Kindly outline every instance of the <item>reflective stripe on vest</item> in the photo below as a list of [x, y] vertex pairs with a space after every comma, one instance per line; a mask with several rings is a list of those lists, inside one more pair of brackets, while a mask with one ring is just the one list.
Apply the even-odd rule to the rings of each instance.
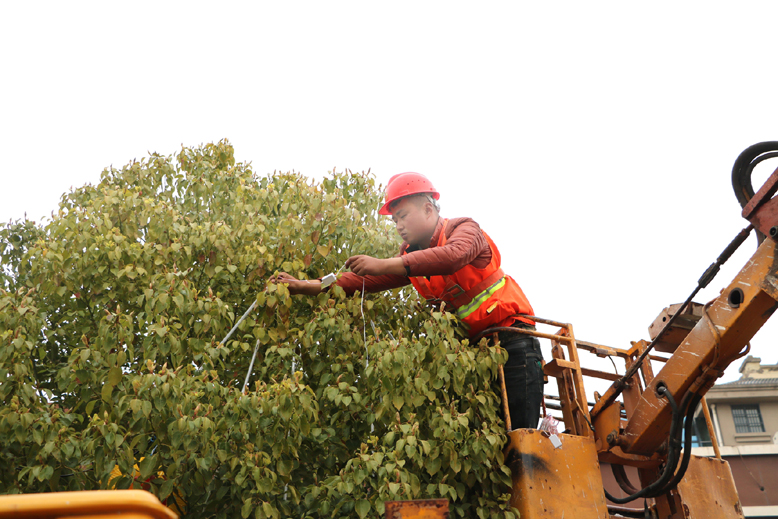
[[456, 313], [457, 317], [462, 320], [469, 316], [483, 304], [495, 293], [504, 286], [506, 282], [504, 275], [501, 279], [477, 295], [467, 304], [457, 308]]

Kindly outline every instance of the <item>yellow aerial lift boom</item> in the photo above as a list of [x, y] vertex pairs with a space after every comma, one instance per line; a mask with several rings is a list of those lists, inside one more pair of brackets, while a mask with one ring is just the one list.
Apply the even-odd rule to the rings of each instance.
[[[572, 517], [579, 519], [619, 517], [694, 518], [743, 518], [743, 513], [728, 464], [719, 459], [691, 456], [691, 426], [695, 409], [729, 364], [747, 352], [749, 341], [778, 307], [778, 198], [772, 198], [778, 190], [778, 169], [755, 194], [750, 181], [754, 166], [766, 159], [778, 156], [778, 142], [763, 142], [750, 147], [741, 154], [733, 168], [733, 186], [749, 223], [702, 276], [696, 289], [683, 304], [666, 308], [650, 328], [652, 342], [636, 341], [628, 351], [576, 340], [571, 325], [538, 320], [561, 328], [554, 334], [526, 332], [551, 339], [553, 360], [544, 367], [547, 375], [557, 379], [566, 434], [562, 434], [562, 446], [557, 448], [538, 431], [522, 429], [510, 432], [506, 456], [513, 473], [513, 504], [520, 510], [522, 519]], [[760, 247], [716, 300], [704, 305], [691, 302], [695, 294], [709, 283], [720, 267], [755, 228]], [[622, 377], [581, 367], [577, 350], [584, 349], [603, 357], [619, 357], [626, 361], [627, 373]], [[589, 407], [584, 390], [583, 375], [613, 380], [613, 385]], [[610, 463], [615, 479], [626, 496], [612, 496], [604, 489], [599, 464]], [[629, 481], [625, 467], [637, 468], [639, 482]], [[656, 375], [648, 359], [666, 363]], [[641, 503], [640, 509], [621, 506], [631, 502]], [[672, 354], [667, 358], [650, 353], [655, 350]]]

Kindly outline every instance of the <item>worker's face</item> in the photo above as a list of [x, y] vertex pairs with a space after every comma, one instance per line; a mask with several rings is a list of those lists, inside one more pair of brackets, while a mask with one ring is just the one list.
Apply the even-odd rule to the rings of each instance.
[[428, 248], [438, 220], [438, 215], [432, 204], [422, 198], [413, 198], [409, 197], [401, 200], [390, 209], [392, 214], [392, 219], [395, 224], [398, 234], [402, 237], [404, 241], [410, 244], [422, 248]]

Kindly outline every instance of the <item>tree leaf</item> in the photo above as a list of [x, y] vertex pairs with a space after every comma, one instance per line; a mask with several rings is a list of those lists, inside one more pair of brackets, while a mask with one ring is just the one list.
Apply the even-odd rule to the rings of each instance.
[[290, 460], [280, 460], [277, 465], [277, 469], [279, 474], [283, 476], [289, 476], [293, 468], [293, 462]]
[[102, 400], [106, 402], [110, 402], [111, 401], [111, 397], [112, 391], [114, 386], [110, 385], [111, 384], [105, 383], [102, 388], [101, 393]]
[[120, 381], [122, 376], [122, 372], [120, 368], [116, 367], [110, 369], [106, 380], [106, 384], [108, 384], [112, 386], [116, 386]]
[[254, 507], [252, 502], [250, 498], [246, 498], [244, 502], [242, 507], [241, 508], [241, 517], [245, 519], [246, 518], [250, 515]]
[[425, 465], [428, 473], [433, 476], [438, 472], [441, 466], [441, 460], [438, 456], [437, 458], [427, 460]]
[[367, 516], [368, 512], [369, 512], [371, 507], [369, 501], [364, 499], [360, 499], [355, 505], [355, 510], [360, 518], [361, 519]]
[[156, 455], [146, 457], [141, 460], [139, 465], [140, 471], [140, 479], [144, 480], [148, 479], [154, 469], [156, 465]]

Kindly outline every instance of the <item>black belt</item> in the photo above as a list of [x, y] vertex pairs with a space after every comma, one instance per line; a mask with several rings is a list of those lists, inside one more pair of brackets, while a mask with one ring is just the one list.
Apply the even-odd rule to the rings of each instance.
[[[509, 340], [514, 338], [518, 335], [522, 335], [526, 337], [532, 337], [532, 336], [515, 332], [506, 331], [498, 332], [498, 338], [501, 343]], [[515, 321], [510, 327], [513, 328], [529, 330], [535, 331], [536, 330], [535, 326], [525, 323], [519, 321]]]

